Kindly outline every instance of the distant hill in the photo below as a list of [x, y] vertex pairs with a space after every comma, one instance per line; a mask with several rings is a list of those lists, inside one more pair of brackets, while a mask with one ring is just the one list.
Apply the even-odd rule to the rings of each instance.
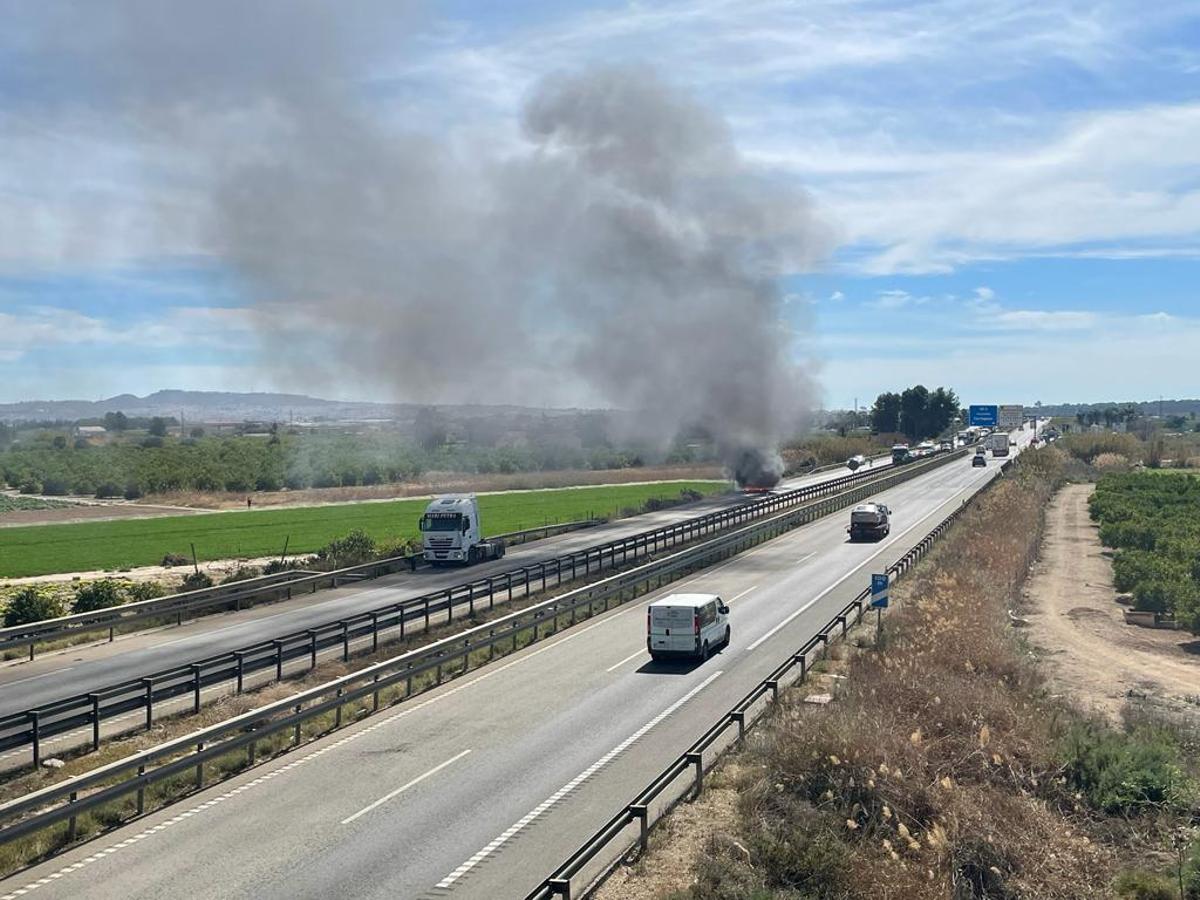
[[[345, 422], [375, 419], [410, 420], [423, 405], [327, 400], [298, 394], [217, 392], [162, 390], [143, 397], [125, 394], [97, 401], [74, 400], [28, 401], [0, 405], [0, 422], [39, 421], [73, 421], [103, 417], [106, 412], [121, 412], [130, 417], [181, 416], [189, 422], [206, 423], [257, 421]], [[437, 406], [440, 411], [455, 419], [501, 416], [544, 415], [552, 416], [574, 414], [582, 410], [547, 409], [512, 406], [467, 405]]]

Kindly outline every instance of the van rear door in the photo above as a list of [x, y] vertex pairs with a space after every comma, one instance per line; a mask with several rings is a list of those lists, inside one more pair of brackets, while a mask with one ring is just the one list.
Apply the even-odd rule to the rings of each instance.
[[653, 605], [648, 608], [648, 642], [650, 651], [679, 652], [694, 651], [698, 634], [696, 608], [688, 606], [667, 606]]

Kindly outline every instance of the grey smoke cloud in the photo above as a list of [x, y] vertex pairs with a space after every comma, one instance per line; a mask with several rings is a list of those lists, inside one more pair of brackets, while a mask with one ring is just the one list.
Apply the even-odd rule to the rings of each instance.
[[[56, 49], [81, 71], [93, 71], [87, 91], [92, 103], [116, 105], [128, 123], [205, 160], [205, 245], [241, 275], [260, 312], [267, 364], [278, 368], [285, 383], [335, 392], [344, 385], [388, 385], [397, 399], [437, 402], [545, 400], [610, 404], [636, 412], [645, 432], [665, 443], [685, 425], [708, 426], [731, 463], [755, 449], [770, 470], [776, 440], [798, 428], [814, 394], [811, 378], [794, 360], [796, 337], [786, 323], [777, 275], [809, 266], [830, 249], [831, 238], [804, 191], [756, 172], [741, 158], [725, 121], [647, 66], [596, 66], [544, 76], [532, 86], [520, 114], [516, 149], [463, 146], [411, 128], [363, 93], [361, 68], [402, 47], [407, 10], [392, 4], [220, 0], [203, 4], [116, 0], [111, 4], [71, 4], [73, 29], [52, 31], [52, 41], [76, 41], [83, 15], [95, 25], [84, 45]], [[40, 88], [49, 103], [58, 86]]]

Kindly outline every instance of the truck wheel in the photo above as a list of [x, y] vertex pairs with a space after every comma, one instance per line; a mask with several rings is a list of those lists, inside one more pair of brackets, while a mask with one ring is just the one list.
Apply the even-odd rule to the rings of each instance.
[[710, 650], [709, 643], [705, 641], [702, 648], [701, 660], [708, 660], [710, 656]]
[[479, 560], [479, 555], [478, 548], [473, 546], [469, 549], [467, 557], [467, 565], [475, 565]]
[[728, 647], [730, 643], [731, 637], [731, 630], [729, 626], [727, 626], [725, 632], [723, 644], [724, 647]]

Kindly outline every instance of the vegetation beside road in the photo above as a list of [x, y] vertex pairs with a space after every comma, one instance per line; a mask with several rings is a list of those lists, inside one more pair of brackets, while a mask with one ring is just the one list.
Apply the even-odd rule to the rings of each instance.
[[700, 843], [687, 874], [653, 892], [636, 887], [639, 877], [654, 878], [657, 858], [678, 858], [679, 826], [668, 825], [634, 874], [621, 873], [608, 896], [663, 896], [678, 900], [765, 898], [1167, 897], [1200, 896], [1200, 850], [1189, 828], [1197, 807], [1196, 738], [1131, 714], [1121, 730], [1090, 719], [1050, 693], [1009, 617], [1039, 546], [1045, 504], [1067, 469], [1068, 455], [1053, 447], [1022, 454], [1013, 470], [973, 504], [925, 560], [892, 593], [899, 606], [886, 615], [882, 642], [860, 637], [861, 648], [840, 663], [834, 701], [824, 706], [803, 703], [800, 690], [788, 692], [763, 724], [714, 776], [737, 799], [732, 828], [719, 830]]
[[1172, 615], [1178, 623], [1194, 634], [1200, 633], [1200, 480], [1187, 474], [1142, 472], [1107, 475], [1101, 478], [1089, 503], [1091, 517], [1100, 524], [1100, 539], [1107, 546], [1116, 549], [1113, 565], [1115, 585], [1119, 591], [1132, 594], [1135, 609]]
[[[190, 561], [192, 543], [200, 560], [267, 557], [281, 554], [286, 540], [289, 553], [311, 553], [357, 529], [367, 534], [381, 546], [396, 545], [418, 538], [417, 522], [428, 501], [417, 499], [315, 507], [289, 508], [0, 529], [0, 577], [20, 577], [55, 573], [119, 569], [160, 564], [169, 553]], [[727, 489], [726, 481], [697, 481], [590, 487], [480, 495], [481, 514], [488, 534], [498, 534], [562, 522], [635, 513], [651, 505], [677, 500], [684, 491], [706, 496]]]

